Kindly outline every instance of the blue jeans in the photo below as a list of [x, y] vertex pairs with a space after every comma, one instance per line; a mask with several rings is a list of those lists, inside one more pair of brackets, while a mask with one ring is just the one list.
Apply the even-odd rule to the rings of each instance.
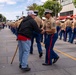
[[26, 68], [28, 64], [28, 59], [30, 50], [31, 42], [30, 40], [24, 41], [19, 40], [18, 42], [19, 48], [19, 58], [20, 66], [21, 64], [22, 68]]

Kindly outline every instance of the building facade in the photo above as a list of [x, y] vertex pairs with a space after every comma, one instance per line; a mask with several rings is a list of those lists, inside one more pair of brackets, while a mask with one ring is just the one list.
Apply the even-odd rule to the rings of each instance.
[[58, 0], [61, 5], [62, 5], [62, 9], [58, 15], [59, 16], [67, 16], [76, 15], [76, 9], [73, 3], [73, 0]]

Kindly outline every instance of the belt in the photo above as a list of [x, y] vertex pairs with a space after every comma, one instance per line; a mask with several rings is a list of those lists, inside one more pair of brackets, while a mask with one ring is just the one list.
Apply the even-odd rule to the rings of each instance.
[[49, 33], [45, 33], [48, 35], [52, 35], [57, 33], [51, 33], [53, 34]]

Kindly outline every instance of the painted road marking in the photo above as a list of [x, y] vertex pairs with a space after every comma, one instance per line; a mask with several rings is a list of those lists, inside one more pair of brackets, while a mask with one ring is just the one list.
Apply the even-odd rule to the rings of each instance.
[[[71, 59], [76, 61], [76, 58], [66, 53], [59, 50], [55, 48], [54, 49], [54, 50], [70, 58], [71, 58]], [[42, 46], [45, 46], [45, 44], [41, 43]]]
[[60, 53], [74, 60], [76, 60], [76, 58], [66, 53], [59, 50], [55, 48], [53, 49]]

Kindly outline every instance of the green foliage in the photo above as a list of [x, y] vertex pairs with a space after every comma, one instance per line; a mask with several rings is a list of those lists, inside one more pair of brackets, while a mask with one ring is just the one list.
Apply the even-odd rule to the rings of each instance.
[[4, 17], [1, 13], [0, 16], [0, 21], [5, 22], [6, 21], [6, 17]]
[[44, 3], [44, 8], [49, 9], [53, 11], [53, 15], [55, 15], [59, 13], [61, 11], [62, 7], [59, 3], [60, 2], [49, 0]]
[[39, 12], [39, 16], [42, 17], [45, 10], [45, 9], [49, 9], [53, 11], [53, 15], [55, 15], [55, 16], [61, 11], [62, 7], [59, 3], [59, 2], [56, 1], [58, 0], [50, 0], [46, 1], [43, 5], [38, 5], [35, 3], [27, 7], [28, 9], [26, 10], [38, 10]]
[[42, 17], [44, 12], [44, 7], [36, 4], [37, 3], [34, 3], [26, 8], [29, 8], [26, 10], [38, 10], [39, 13], [37, 14], [41, 17]]
[[73, 2], [76, 9], [76, 0], [73, 0]]
[[34, 3], [26, 8], [28, 9], [26, 10], [35, 10], [38, 5], [35, 3]]
[[46, 9], [42, 6], [37, 6], [36, 11], [37, 9], [39, 13], [37, 14], [41, 17], [42, 17], [45, 10]]
[[2, 18], [2, 14], [0, 14], [0, 18]]
[[7, 21], [6, 20], [6, 17], [3, 17], [3, 22]]

